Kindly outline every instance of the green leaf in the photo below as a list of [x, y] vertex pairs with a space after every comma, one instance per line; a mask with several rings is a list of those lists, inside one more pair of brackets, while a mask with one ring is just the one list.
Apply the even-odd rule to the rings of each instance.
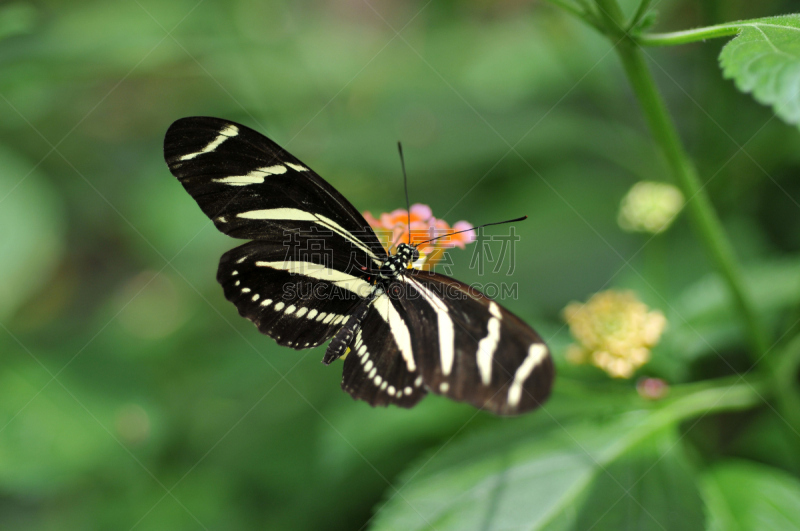
[[740, 34], [725, 45], [720, 55], [720, 62], [725, 77], [734, 80], [738, 89], [744, 92], [752, 93], [755, 99], [761, 103], [772, 106], [776, 114], [789, 124], [800, 124], [800, 15], [794, 14], [784, 16], [747, 21], [735, 24], [740, 27]]
[[[693, 486], [694, 478], [672, 436], [673, 421], [656, 412], [633, 411], [595, 422], [584, 419], [562, 422], [551, 417], [534, 421], [518, 419], [484, 436], [458, 443], [427, 459], [407, 476], [407, 480], [379, 511], [373, 530], [420, 530], [434, 528], [441, 530], [525, 529], [530, 530], [581, 529], [661, 528], [666, 529], [702, 529], [704, 521], [699, 493]], [[682, 507], [682, 514], [677, 519], [672, 508]]]
[[622, 529], [647, 529], [680, 530], [705, 529], [705, 520], [702, 501], [694, 473], [673, 430], [659, 434], [653, 439], [635, 447], [598, 474], [572, 528], [577, 529], [617, 530]]
[[740, 531], [770, 529], [800, 529], [800, 481], [786, 473], [777, 469], [758, 464], [741, 461], [735, 461], [718, 465], [704, 476], [702, 483], [709, 519], [709, 529], [714, 530]]
[[[453, 529], [461, 531], [503, 529], [548, 530], [586, 529], [625, 528], [702, 529], [699, 494], [692, 485], [693, 476], [674, 437], [674, 427], [682, 420], [702, 413], [751, 407], [761, 399], [751, 383], [706, 388], [694, 387], [694, 392], [676, 391], [680, 397], [660, 405], [660, 409], [646, 409], [640, 398], [628, 395], [624, 409], [615, 397], [602, 394], [586, 395], [580, 403], [569, 403], [569, 397], [559, 393], [536, 415], [504, 421], [481, 435], [451, 444], [423, 459], [390, 494], [387, 502], [379, 506], [372, 529], [391, 530]], [[681, 507], [683, 514], [677, 518], [674, 507]]]

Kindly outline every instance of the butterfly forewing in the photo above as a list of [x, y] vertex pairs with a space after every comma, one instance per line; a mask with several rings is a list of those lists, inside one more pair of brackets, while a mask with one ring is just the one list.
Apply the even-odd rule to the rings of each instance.
[[502, 415], [517, 414], [536, 408], [544, 402], [550, 393], [554, 372], [553, 363], [546, 345], [538, 334], [521, 320], [499, 304], [467, 285], [445, 276], [430, 272], [410, 270], [402, 279], [405, 287], [393, 301], [395, 305], [403, 308], [413, 340], [414, 355], [425, 383], [431, 391]]
[[287, 230], [305, 231], [314, 228], [330, 231], [343, 238], [377, 262], [384, 260], [387, 254], [360, 213], [337, 191], [302, 162], [262, 135], [242, 125], [216, 118], [193, 117], [178, 120], [171, 125], [165, 137], [165, 158], [170, 169], [221, 232], [237, 238], [252, 239], [281, 238]]

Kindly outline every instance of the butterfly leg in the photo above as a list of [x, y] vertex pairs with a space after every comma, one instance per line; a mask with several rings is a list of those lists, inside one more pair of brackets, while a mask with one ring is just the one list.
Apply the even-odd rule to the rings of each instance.
[[327, 365], [343, 355], [362, 325], [362, 323], [368, 312], [372, 303], [373, 296], [362, 301], [348, 318], [342, 326], [336, 333], [329, 344], [322, 362]]

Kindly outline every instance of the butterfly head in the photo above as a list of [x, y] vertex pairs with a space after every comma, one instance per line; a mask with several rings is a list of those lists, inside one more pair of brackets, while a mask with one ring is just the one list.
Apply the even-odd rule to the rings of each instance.
[[413, 246], [403, 243], [398, 246], [395, 256], [401, 259], [404, 266], [406, 267], [410, 264], [416, 262], [419, 258], [420, 254], [417, 248]]
[[394, 278], [402, 271], [408, 268], [410, 264], [419, 259], [419, 251], [413, 246], [406, 244], [398, 245], [396, 253], [388, 257], [381, 267], [377, 277], [384, 279], [390, 279]]

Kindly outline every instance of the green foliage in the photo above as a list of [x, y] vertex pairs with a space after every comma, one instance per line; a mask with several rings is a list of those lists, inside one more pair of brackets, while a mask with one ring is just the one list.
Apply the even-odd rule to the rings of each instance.
[[[590, 404], [555, 400], [546, 408], [547, 416], [514, 423], [454, 444], [432, 456], [425, 456], [416, 467], [412, 467], [381, 509], [374, 529], [422, 529], [465, 530], [525, 528], [539, 530], [647, 528], [682, 529], [703, 529], [703, 506], [698, 488], [698, 474], [685, 455], [675, 431], [676, 423], [691, 409], [709, 407], [723, 409], [745, 407], [758, 397], [749, 386], [737, 388], [702, 390], [650, 409], [637, 397], [598, 397]], [[680, 515], [675, 515], [675, 507], [681, 507]]]
[[739, 531], [761, 529], [792, 529], [800, 527], [800, 481], [795, 477], [772, 468], [747, 462], [730, 461], [714, 466], [704, 474], [702, 485], [709, 517], [709, 529], [713, 531]]
[[7, 228], [0, 242], [0, 254], [3, 258], [0, 262], [0, 318], [6, 318], [22, 303], [44, 285], [62, 258], [64, 243], [62, 206], [56, 193], [49, 182], [38, 169], [7, 148], [0, 147], [0, 200], [13, 195], [13, 200], [7, 202], [0, 211], [0, 226]]
[[[640, 529], [661, 524], [666, 529], [702, 529], [702, 506], [689, 469], [674, 438], [665, 433], [643, 440], [659, 422], [654, 416], [642, 411], [630, 411], [591, 422], [584, 418], [562, 423], [555, 419], [529, 427], [519, 425], [455, 444], [437, 456], [437, 464], [429, 466], [427, 457], [416, 467], [410, 469], [409, 480], [400, 484], [398, 493], [391, 492], [387, 507], [383, 508], [373, 528], [377, 530], [406, 529], [476, 530], [525, 528], [539, 530], [600, 528], [614, 530], [637, 521]], [[685, 508], [681, 518], [667, 517], [676, 504]]]
[[724, 46], [720, 55], [720, 63], [725, 77], [733, 79], [740, 91], [751, 93], [761, 103], [772, 106], [777, 116], [791, 124], [800, 124], [800, 38], [800, 15], [782, 16], [741, 22], [736, 24], [740, 29], [740, 34]]
[[[718, 274], [710, 274], [685, 288], [682, 294], [677, 298], [669, 316], [675, 327], [667, 339], [670, 343], [669, 348], [679, 356], [682, 364], [701, 356], [713, 356], [718, 352], [732, 347], [745, 341], [741, 329], [736, 322], [736, 317], [729, 292]], [[795, 308], [800, 297], [800, 277], [797, 273], [800, 263], [792, 258], [751, 265], [744, 272], [748, 289], [753, 295], [753, 299], [760, 316], [772, 326], [780, 325], [787, 312]]]
[[[713, 44], [646, 52], [712, 208], [741, 263], [743, 285], [769, 339], [765, 360], [775, 363], [781, 378], [773, 380], [764, 362], [754, 363], [730, 287], [684, 214], [658, 236], [624, 233], [616, 224], [620, 200], [637, 180], [671, 181], [675, 170], [647, 129], [614, 54], [619, 47], [602, 34], [597, 1], [558, 2], [578, 10], [589, 5], [595, 29], [538, 2], [275, 2], [250, 0], [111, 3], [82, 0], [71, 2], [17, 1], [0, 5], [0, 528], [20, 530], [189, 529], [435, 529], [752, 529], [797, 527], [798, 442], [784, 409], [797, 399], [800, 303], [799, 136], [718, 74]], [[403, 140], [412, 200], [427, 203], [445, 221], [489, 222], [523, 214], [513, 271], [469, 268], [473, 249], [452, 251], [452, 275], [469, 282], [516, 284], [519, 296], [502, 302], [542, 332], [559, 367], [554, 395], [541, 411], [521, 418], [501, 419], [431, 396], [413, 410], [373, 409], [339, 390], [340, 366], [321, 366], [322, 350], [294, 352], [260, 335], [223, 297], [214, 277], [219, 254], [240, 243], [220, 235], [167, 170], [160, 149], [170, 122], [187, 115], [214, 115], [239, 121], [269, 134], [337, 187], [360, 210], [377, 214], [403, 206], [396, 140]], [[663, 311], [669, 323], [661, 342], [633, 380], [611, 380], [594, 367], [570, 365], [563, 357], [571, 338], [560, 314], [567, 303], [609, 288], [634, 290], [650, 308]], [[793, 16], [752, 21], [722, 50], [725, 74], [790, 123], [800, 115], [792, 84], [799, 31], [773, 27], [798, 24]], [[793, 1], [757, 2], [658, 2], [659, 27], [692, 27], [790, 12]], [[632, 0], [620, 4], [643, 44], [665, 41], [649, 33], [655, 15]], [[667, 397], [648, 402], [636, 390], [637, 377], [664, 378]], [[734, 24], [686, 37], [733, 36], [740, 28]], [[774, 54], [763, 35], [786, 53]]]

